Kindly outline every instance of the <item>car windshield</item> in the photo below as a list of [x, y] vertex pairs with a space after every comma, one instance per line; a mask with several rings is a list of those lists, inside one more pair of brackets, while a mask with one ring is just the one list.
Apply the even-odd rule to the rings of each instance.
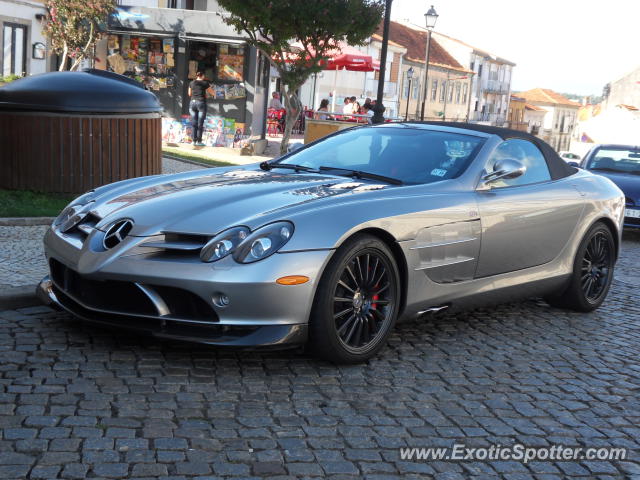
[[592, 170], [596, 170], [635, 174], [640, 175], [640, 148], [636, 147], [609, 147], [598, 149], [589, 162], [587, 169]]
[[[401, 127], [365, 127], [351, 130], [338, 134], [292, 154], [278, 163], [298, 165], [341, 175], [350, 176], [350, 172], [361, 172], [398, 180], [404, 184], [423, 184], [456, 177], [463, 173], [473, 160], [484, 141], [482, 137], [419, 128]], [[368, 178], [363, 175], [359, 178]]]

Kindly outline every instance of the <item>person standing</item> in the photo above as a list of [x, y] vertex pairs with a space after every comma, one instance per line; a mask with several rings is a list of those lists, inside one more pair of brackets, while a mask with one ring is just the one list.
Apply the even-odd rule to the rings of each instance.
[[190, 101], [189, 108], [191, 116], [192, 128], [193, 132], [192, 139], [194, 146], [205, 146], [202, 140], [204, 123], [207, 112], [207, 102], [206, 104], [207, 93], [214, 97], [214, 93], [211, 88], [211, 84], [205, 78], [203, 72], [199, 71], [196, 74], [196, 79], [189, 84], [188, 93], [190, 97]]

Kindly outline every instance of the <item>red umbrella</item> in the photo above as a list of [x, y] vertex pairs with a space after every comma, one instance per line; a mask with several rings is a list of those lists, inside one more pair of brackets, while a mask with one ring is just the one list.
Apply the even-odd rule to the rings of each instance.
[[325, 70], [330, 70], [343, 69], [352, 71], [371, 72], [369, 71], [379, 70], [379, 62], [368, 55], [355, 48], [345, 44], [340, 44], [340, 52], [328, 60]]
[[338, 71], [343, 69], [350, 71], [369, 72], [380, 69], [380, 63], [371, 56], [366, 54], [355, 48], [344, 43], [340, 42], [339, 46], [340, 50], [336, 51], [336, 55], [331, 57], [328, 61], [325, 70], [335, 70], [332, 100], [332, 111], [335, 111], [336, 90]]

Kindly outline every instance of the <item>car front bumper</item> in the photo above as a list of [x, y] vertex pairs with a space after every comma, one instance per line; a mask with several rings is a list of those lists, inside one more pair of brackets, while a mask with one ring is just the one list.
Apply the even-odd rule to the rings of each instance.
[[[277, 253], [262, 261], [244, 265], [238, 264], [230, 257], [214, 263], [205, 263], [191, 259], [159, 258], [147, 255], [119, 255], [115, 252], [95, 253], [85, 246], [80, 249], [65, 241], [63, 236], [51, 230], [45, 235], [45, 252], [51, 272], [38, 286], [37, 294], [45, 303], [57, 306], [86, 321], [108, 326], [142, 331], [159, 338], [175, 339], [215, 345], [242, 347], [281, 347], [298, 345], [306, 342], [308, 320], [317, 283], [326, 263], [332, 255], [332, 250]], [[279, 285], [275, 280], [285, 275], [303, 275], [309, 277], [309, 282], [299, 285]], [[222, 296], [227, 302], [219, 302]]]

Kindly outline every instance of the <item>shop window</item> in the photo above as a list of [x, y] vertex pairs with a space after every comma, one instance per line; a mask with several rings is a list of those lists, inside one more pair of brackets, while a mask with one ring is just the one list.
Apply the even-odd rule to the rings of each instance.
[[110, 70], [134, 79], [144, 84], [149, 90], [160, 91], [173, 87], [175, 83], [175, 57], [174, 48], [175, 38], [157, 38], [141, 36], [123, 35], [108, 35], [108, 52], [107, 63]]
[[3, 32], [2, 43], [3, 47], [2, 64], [2, 76], [13, 75], [26, 75], [26, 51], [27, 27], [23, 25], [8, 23], [4, 23], [3, 28]]

